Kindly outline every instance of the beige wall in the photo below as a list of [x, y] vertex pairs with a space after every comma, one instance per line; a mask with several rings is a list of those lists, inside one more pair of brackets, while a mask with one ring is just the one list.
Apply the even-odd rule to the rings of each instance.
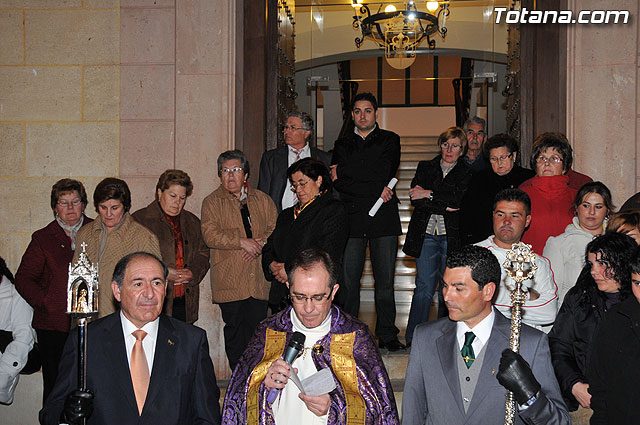
[[[640, 95], [638, 81], [638, 2], [634, 0], [614, 0], [606, 2], [606, 10], [629, 10], [631, 17], [628, 24], [590, 25], [567, 25], [567, 134], [574, 147], [575, 155], [574, 168], [604, 183], [611, 189], [615, 203], [619, 208], [627, 198], [638, 191], [640, 184], [637, 159], [638, 141], [638, 106]], [[601, 0], [569, 0], [569, 7], [575, 11], [584, 10], [601, 10], [605, 8]]]
[[[219, 153], [234, 146], [235, 52], [236, 1], [230, 0], [56, 0], [0, 0], [0, 200], [0, 254], [15, 273], [33, 231], [43, 227], [53, 218], [49, 204], [50, 187], [59, 178], [70, 177], [83, 181], [91, 198], [95, 185], [105, 176], [120, 176], [128, 182], [132, 191], [132, 211], [144, 206], [152, 199], [158, 175], [168, 168], [182, 168], [191, 175], [195, 188], [185, 207], [199, 216], [202, 199], [219, 185], [215, 163]], [[229, 377], [221, 329], [219, 308], [212, 305], [208, 275], [203, 282], [199, 325], [207, 330], [218, 378]], [[0, 405], [0, 423], [35, 424], [41, 397], [41, 376], [25, 378], [19, 390], [20, 402], [8, 407]], [[94, 217], [93, 207], [89, 206], [86, 211]]]
[[32, 232], [44, 226], [53, 218], [49, 204], [50, 186], [59, 178], [71, 177], [83, 180], [90, 194], [101, 177], [119, 174], [119, 102], [118, 97], [119, 75], [119, 10], [117, 1], [84, 1], [2, 0], [0, 5], [0, 141], [2, 154], [0, 158], [0, 231], [0, 253], [7, 261], [10, 268], [15, 271]]

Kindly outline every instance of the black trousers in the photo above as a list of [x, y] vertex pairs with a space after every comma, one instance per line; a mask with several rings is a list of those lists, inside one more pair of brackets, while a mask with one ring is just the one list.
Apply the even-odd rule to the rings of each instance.
[[58, 373], [58, 368], [65, 343], [69, 334], [66, 332], [36, 329], [39, 351], [42, 365], [43, 383], [43, 405], [54, 386]]
[[268, 305], [267, 301], [255, 299], [251, 297], [248, 299], [219, 304], [225, 325], [223, 330], [225, 342], [225, 350], [231, 370], [233, 371], [254, 333], [259, 323], [266, 318]]

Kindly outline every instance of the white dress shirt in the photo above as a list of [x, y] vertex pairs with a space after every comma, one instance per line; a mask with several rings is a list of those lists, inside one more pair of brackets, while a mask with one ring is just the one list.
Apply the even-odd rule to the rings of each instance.
[[472, 345], [475, 357], [477, 358], [484, 346], [488, 341], [490, 337], [495, 317], [495, 312], [492, 307], [490, 314], [472, 328], [469, 328], [464, 321], [457, 321], [457, 330], [456, 337], [461, 351], [465, 341], [465, 333], [470, 331], [475, 334], [475, 338], [472, 343]]
[[[283, 195], [282, 202], [282, 210], [291, 207], [297, 203], [297, 197], [295, 193], [291, 191], [291, 184], [289, 180], [290, 179], [286, 179], [286, 187]], [[296, 161], [301, 159], [310, 157], [311, 155], [309, 144], [307, 143], [300, 151], [299, 157], [297, 157], [296, 152], [291, 146], [287, 146], [288, 156], [288, 166], [290, 166]], [[286, 170], [282, 171], [286, 174]]]
[[126, 317], [121, 310], [120, 314], [125, 343], [128, 363], [130, 367], [132, 349], [137, 339], [131, 334], [139, 329], [143, 330], [147, 333], [146, 337], [142, 340], [142, 344], [148, 364], [149, 370], [149, 374], [151, 375], [153, 363], [158, 332], [159, 318], [146, 324], [142, 328], [138, 328], [130, 321]]

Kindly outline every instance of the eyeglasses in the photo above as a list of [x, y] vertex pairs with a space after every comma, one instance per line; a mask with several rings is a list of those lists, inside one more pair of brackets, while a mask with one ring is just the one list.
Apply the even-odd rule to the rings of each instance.
[[461, 148], [461, 145], [457, 144], [449, 144], [449, 142], [443, 142], [441, 146], [444, 150], [448, 150], [450, 149], [453, 151], [457, 150]]
[[291, 131], [304, 130], [304, 128], [302, 127], [288, 126], [284, 126], [283, 130], [286, 131]]
[[514, 153], [509, 153], [511, 154], [501, 156], [499, 157], [490, 157], [490, 162], [495, 163], [503, 162], [504, 161], [510, 158], [512, 158], [513, 154]]
[[305, 304], [309, 299], [313, 305], [320, 305], [324, 303], [331, 295], [331, 293], [328, 294], [316, 295], [309, 297], [299, 294], [290, 294], [289, 296], [292, 302], [296, 304]]
[[233, 174], [239, 173], [243, 171], [243, 168], [241, 167], [235, 167], [231, 168], [223, 168], [221, 173], [228, 174], [235, 173]]
[[79, 199], [75, 199], [71, 201], [70, 202], [65, 200], [60, 200], [57, 202], [57, 206], [58, 205], [64, 208], [64, 207], [68, 207], [70, 205], [74, 207], [79, 205], [80, 203], [81, 205], [81, 200]]
[[562, 162], [562, 158], [558, 156], [554, 155], [548, 158], [545, 157], [541, 155], [536, 159], [537, 164], [546, 164], [548, 163], [553, 164], [557, 164]]
[[290, 190], [295, 193], [296, 192], [298, 188], [304, 188], [310, 181], [310, 179], [306, 181], [301, 181], [297, 183], [292, 183], [291, 186]]

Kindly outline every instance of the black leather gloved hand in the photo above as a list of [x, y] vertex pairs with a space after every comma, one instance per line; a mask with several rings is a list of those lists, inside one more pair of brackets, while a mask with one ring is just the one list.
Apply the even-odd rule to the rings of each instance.
[[513, 393], [518, 404], [523, 405], [534, 396], [537, 394], [541, 387], [532, 372], [529, 364], [524, 360], [520, 354], [516, 353], [509, 349], [505, 349], [502, 353], [497, 378], [501, 385]]
[[93, 411], [93, 393], [88, 390], [84, 391], [80, 390], [76, 390], [67, 396], [64, 404], [64, 408], [61, 417], [61, 422], [67, 423], [72, 425], [81, 424], [83, 419], [88, 419], [91, 415]]

